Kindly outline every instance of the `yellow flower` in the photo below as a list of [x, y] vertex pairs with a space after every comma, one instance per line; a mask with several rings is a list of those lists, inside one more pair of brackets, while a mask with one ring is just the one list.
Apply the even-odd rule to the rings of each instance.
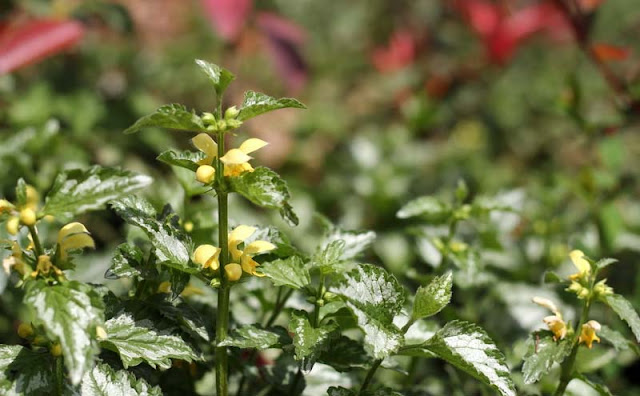
[[50, 348], [50, 352], [52, 356], [57, 357], [62, 355], [62, 349], [60, 344], [58, 343], [54, 343]]
[[611, 287], [606, 284], [607, 279], [603, 279], [601, 280], [595, 284], [594, 289], [594, 293], [599, 296], [603, 296], [612, 295], [614, 291]]
[[33, 327], [28, 323], [22, 322], [19, 326], [17, 332], [19, 337], [24, 338], [26, 339], [32, 337], [34, 333]]
[[31, 273], [31, 276], [35, 278], [39, 274], [48, 275], [51, 270], [53, 270], [55, 274], [59, 276], [62, 275], [62, 271], [51, 262], [50, 256], [46, 255], [39, 255], [37, 262], [36, 270]]
[[7, 221], [6, 226], [7, 232], [12, 235], [17, 235], [17, 234], [19, 230], [19, 225], [20, 221], [19, 217], [12, 217]]
[[230, 150], [219, 160], [225, 164], [224, 175], [234, 177], [246, 172], [251, 172], [255, 169], [248, 162], [253, 158], [247, 154], [249, 154], [262, 148], [268, 144], [268, 143], [260, 139], [254, 138], [250, 138], [242, 143], [239, 148]]
[[228, 242], [229, 250], [233, 262], [241, 265], [243, 271], [256, 276], [265, 276], [256, 272], [256, 268], [260, 265], [251, 257], [275, 249], [275, 245], [263, 240], [254, 241], [245, 246], [243, 250], [238, 249], [238, 245], [251, 236], [256, 230], [256, 228], [244, 225], [240, 225], [233, 230], [229, 235]]
[[546, 298], [535, 296], [532, 300], [535, 304], [539, 305], [548, 309], [552, 312], [557, 316], [561, 318], [562, 318], [562, 316], [559, 311], [556, 305], [550, 300]]
[[15, 206], [8, 201], [4, 199], [0, 199], [0, 215], [1, 215], [6, 212], [7, 213], [12, 212], [15, 208]]
[[171, 283], [168, 281], [164, 281], [160, 283], [157, 289], [157, 293], [170, 293], [171, 291]]
[[39, 194], [35, 188], [27, 184], [26, 189], [26, 202], [22, 209], [28, 208], [36, 212], [39, 201]]
[[581, 333], [579, 337], [579, 343], [585, 343], [588, 348], [591, 349], [593, 341], [600, 342], [600, 338], [596, 335], [596, 331], [598, 331], [601, 329], [601, 325], [596, 320], [591, 320], [582, 325]]
[[562, 318], [555, 315], [551, 315], [553, 316], [548, 316], [543, 319], [543, 322], [547, 325], [554, 336], [554, 340], [557, 341], [565, 338], [567, 331], [567, 327], [565, 323]]
[[95, 248], [95, 243], [85, 226], [78, 222], [72, 222], [62, 227], [59, 231], [57, 241], [60, 260], [66, 261], [68, 257], [68, 252], [89, 247], [91, 248]]
[[572, 250], [569, 255], [571, 260], [576, 268], [578, 269], [578, 273], [570, 275], [569, 278], [571, 280], [575, 280], [583, 278], [589, 275], [591, 270], [591, 264], [587, 261], [583, 252], [579, 250]]
[[13, 268], [17, 271], [22, 275], [24, 275], [25, 270], [24, 268], [25, 264], [22, 258], [22, 250], [19, 245], [16, 241], [12, 241], [12, 255], [4, 259], [3, 260], [3, 267], [6, 274], [10, 274], [11, 269]]
[[221, 249], [208, 244], [198, 246], [194, 252], [193, 261], [194, 262], [201, 265], [204, 268], [211, 268], [212, 270], [216, 270], [220, 267], [219, 260], [219, 256]]
[[29, 208], [25, 208], [21, 210], [19, 214], [19, 218], [21, 223], [27, 226], [33, 226], [36, 222], [37, 219], [36, 214], [33, 209]]
[[230, 263], [225, 266], [225, 272], [228, 280], [231, 281], [236, 281], [240, 279], [242, 275], [242, 269], [240, 265], [236, 263]]

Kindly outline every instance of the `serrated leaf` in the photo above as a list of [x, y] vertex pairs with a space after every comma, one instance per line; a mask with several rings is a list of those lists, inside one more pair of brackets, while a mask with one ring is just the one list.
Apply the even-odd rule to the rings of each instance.
[[312, 267], [317, 268], [324, 274], [340, 272], [340, 264], [344, 263], [343, 254], [346, 245], [344, 240], [335, 240], [325, 245], [320, 247], [313, 257], [311, 264]]
[[336, 241], [340, 240], [344, 242], [344, 246], [340, 254], [342, 260], [352, 260], [356, 258], [369, 248], [376, 238], [375, 232], [371, 231], [366, 231], [344, 230], [337, 227], [333, 227], [324, 239], [321, 249], [326, 249], [327, 246]]
[[583, 373], [576, 372], [575, 376], [582, 381], [586, 383], [593, 389], [601, 396], [614, 396], [610, 391], [607, 386], [599, 381], [594, 380], [587, 377]]
[[194, 172], [198, 169], [199, 165], [200, 166], [197, 162], [205, 158], [205, 154], [203, 152], [181, 151], [167, 150], [160, 154], [156, 159], [160, 161], [169, 165], [183, 168], [188, 169]]
[[45, 394], [55, 387], [55, 381], [53, 367], [53, 361], [50, 354], [43, 352], [35, 352], [18, 345], [0, 345], [0, 391], [5, 395], [15, 395], [36, 396]]
[[157, 298], [150, 301], [162, 316], [179, 325], [185, 331], [194, 336], [202, 338], [206, 341], [210, 341], [210, 338], [201, 315], [193, 308], [190, 305], [183, 302], [171, 302], [167, 301], [162, 298]]
[[571, 352], [572, 344], [570, 340], [566, 339], [555, 341], [552, 334], [547, 331], [541, 331], [533, 334], [528, 341], [528, 351], [524, 358], [524, 362], [522, 370], [525, 383], [530, 384], [539, 381], [542, 376], [546, 375], [555, 363], [561, 364], [564, 360]]
[[188, 284], [190, 280], [190, 274], [174, 268], [168, 268], [169, 275], [169, 279], [172, 299], [176, 299], [184, 290]]
[[605, 325], [601, 325], [601, 329], [597, 332], [599, 336], [607, 341], [618, 351], [626, 350], [630, 348], [637, 349], [636, 345], [619, 332]]
[[244, 99], [239, 113], [237, 117], [238, 120], [243, 121], [254, 117], [264, 113], [284, 108], [299, 108], [304, 109], [307, 107], [297, 100], [292, 98], [283, 98], [277, 99], [259, 92], [251, 91], [247, 91], [244, 95]]
[[24, 299], [25, 303], [34, 314], [35, 323], [43, 326], [48, 337], [59, 342], [63, 353], [65, 365], [69, 372], [69, 376], [73, 384], [79, 383], [85, 371], [92, 366], [94, 357], [97, 352], [97, 344], [94, 337], [96, 327], [102, 325], [104, 321], [104, 309], [101, 297], [88, 285], [75, 281], [51, 286], [42, 281], [29, 282]]
[[453, 277], [451, 272], [439, 277], [436, 277], [426, 286], [419, 287], [416, 293], [412, 314], [412, 319], [415, 320], [431, 316], [436, 314], [449, 304], [452, 294], [452, 287]]
[[172, 214], [158, 217], [154, 209], [149, 202], [142, 198], [134, 196], [130, 196], [111, 202], [111, 206], [127, 223], [141, 228], [149, 238], [154, 248], [154, 252], [159, 262], [185, 272], [196, 273], [200, 272], [200, 267], [190, 261], [191, 240], [177, 225], [177, 216]]
[[200, 356], [181, 337], [171, 334], [168, 330], [157, 330], [150, 319], [135, 320], [132, 314], [122, 311], [115, 317], [108, 320], [104, 326], [108, 336], [106, 340], [100, 342], [101, 347], [118, 353], [125, 368], [145, 362], [155, 368], [156, 366], [166, 369], [171, 366], [171, 359], [177, 359], [189, 361], [199, 360]]
[[93, 166], [86, 170], [76, 169], [64, 171], [57, 176], [46, 198], [45, 205], [42, 211], [44, 215], [52, 215], [57, 218], [67, 219], [88, 211], [102, 209], [107, 202], [127, 195], [134, 191], [150, 184], [152, 180], [150, 177], [118, 169]]
[[375, 359], [382, 359], [398, 349], [402, 343], [402, 335], [400, 331], [393, 323], [393, 318], [401, 311], [404, 301], [404, 290], [400, 285], [395, 277], [381, 268], [371, 265], [361, 265], [345, 274], [342, 279], [332, 291], [343, 297], [347, 306], [355, 316], [359, 327], [363, 330], [365, 348]]
[[279, 348], [291, 341], [285, 329], [281, 327], [277, 327], [266, 329], [253, 325], [245, 325], [236, 329], [223, 341], [218, 346], [229, 346], [241, 348], [253, 348], [259, 350], [263, 350], [271, 348]]
[[149, 385], [143, 378], [137, 378], [130, 372], [123, 370], [115, 370], [107, 364], [103, 363], [98, 363], [92, 370], [87, 372], [83, 377], [80, 389], [80, 395], [86, 396], [162, 396], [164, 392], [158, 387]]
[[605, 258], [600, 260], [595, 263], [595, 267], [599, 270], [601, 270], [604, 268], [605, 268], [610, 265], [618, 262], [618, 260], [613, 258]]
[[455, 320], [448, 323], [431, 338], [425, 342], [424, 347], [459, 369], [469, 374], [495, 390], [503, 396], [516, 396], [515, 386], [510, 376], [509, 369], [505, 362], [505, 357], [498, 349], [495, 344], [482, 328], [474, 324]]
[[144, 128], [151, 127], [157, 127], [164, 128], [187, 131], [205, 131], [206, 127], [200, 117], [196, 115], [194, 111], [189, 111], [186, 107], [180, 104], [168, 104], [162, 106], [153, 112], [139, 119], [131, 126], [124, 131], [125, 135], [135, 133]]
[[404, 205], [397, 213], [397, 217], [403, 219], [419, 216], [433, 222], [439, 222], [444, 220], [451, 214], [452, 210], [449, 205], [432, 196], [424, 196], [413, 200]]
[[330, 339], [331, 335], [336, 329], [336, 324], [326, 324], [316, 328], [313, 327], [304, 313], [294, 311], [291, 315], [288, 329], [293, 336], [293, 344], [295, 348], [295, 356], [296, 360], [306, 360], [312, 365], [318, 357], [322, 351], [326, 349], [328, 340]]
[[297, 256], [293, 256], [286, 259], [280, 259], [264, 263], [258, 268], [260, 272], [266, 275], [272, 281], [275, 286], [287, 286], [296, 289], [300, 289], [310, 284], [310, 275], [301, 258]]
[[115, 254], [111, 261], [112, 265], [105, 273], [105, 278], [110, 279], [118, 279], [124, 277], [133, 277], [142, 275], [141, 269], [144, 263], [144, 258], [142, 250], [136, 246], [124, 243], [118, 246]]
[[339, 372], [346, 372], [354, 369], [366, 367], [370, 360], [367, 355], [361, 343], [344, 336], [339, 336], [341, 337], [329, 340], [326, 350], [321, 353], [318, 362], [329, 365]]
[[258, 167], [252, 172], [246, 172], [239, 176], [230, 178], [230, 182], [234, 191], [242, 195], [253, 203], [259, 206], [271, 209], [278, 209], [283, 219], [292, 225], [298, 225], [298, 220], [289, 203], [290, 195], [288, 187], [285, 181], [276, 173], [265, 167]]
[[213, 84], [217, 95], [219, 99], [221, 97], [228, 86], [235, 78], [234, 74], [228, 70], [217, 65], [200, 59], [196, 59], [196, 63], [202, 70], [206, 74]]
[[601, 299], [615, 311], [621, 319], [625, 321], [630, 327], [638, 342], [640, 342], [640, 318], [630, 302], [622, 296], [617, 294], [602, 296]]

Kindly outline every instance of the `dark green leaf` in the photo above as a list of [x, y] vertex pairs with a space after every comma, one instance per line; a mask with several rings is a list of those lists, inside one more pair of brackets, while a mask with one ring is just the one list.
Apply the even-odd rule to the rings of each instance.
[[153, 112], [139, 119], [130, 127], [124, 131], [125, 135], [135, 133], [144, 128], [151, 127], [156, 127], [188, 131], [205, 131], [206, 128], [199, 116], [192, 111], [188, 111], [186, 107], [180, 104], [170, 104], [162, 106]]
[[229, 178], [234, 191], [242, 195], [253, 203], [259, 206], [271, 209], [279, 209], [281, 215], [290, 225], [298, 225], [298, 220], [289, 203], [290, 195], [288, 187], [285, 181], [276, 173], [265, 167], [258, 167], [252, 172], [245, 172], [241, 176]]
[[595, 380], [591, 379], [580, 373], [576, 373], [576, 377], [586, 383], [596, 391], [601, 396], [614, 396], [610, 391], [607, 386], [600, 381]]
[[169, 268], [169, 274], [170, 276], [169, 280], [171, 287], [171, 291], [172, 299], [176, 299], [184, 290], [188, 284], [190, 280], [190, 274], [174, 268]]
[[264, 113], [284, 108], [306, 108], [302, 103], [295, 99], [291, 98], [283, 98], [277, 99], [261, 93], [252, 91], [245, 92], [243, 103], [237, 118], [238, 120], [243, 121], [254, 117]]
[[452, 211], [451, 207], [447, 204], [432, 196], [423, 196], [411, 201], [402, 207], [397, 213], [397, 217], [403, 219], [419, 216], [424, 218], [432, 222], [439, 222], [443, 221], [451, 215]]
[[80, 396], [114, 396], [118, 395], [135, 396], [163, 396], [162, 390], [158, 386], [153, 387], [147, 383], [144, 379], [137, 378], [130, 372], [123, 370], [115, 370], [107, 364], [102, 363], [98, 363], [93, 369], [85, 374], [82, 380], [80, 392]]
[[318, 362], [326, 364], [341, 372], [346, 372], [358, 368], [365, 368], [370, 361], [363, 347], [360, 343], [345, 336], [339, 336], [341, 337], [329, 340], [326, 350], [323, 351], [318, 359]]
[[617, 331], [612, 329], [605, 325], [601, 325], [601, 329], [598, 331], [598, 335], [602, 338], [610, 343], [618, 351], [626, 350], [627, 349], [632, 348], [638, 352], [637, 346], [635, 343], [629, 340], [623, 335]]
[[328, 388], [327, 392], [328, 396], [356, 396], [358, 392], [342, 387], [335, 387], [333, 386]]
[[572, 345], [570, 340], [566, 339], [555, 341], [552, 334], [547, 331], [542, 331], [532, 334], [528, 341], [528, 351], [524, 358], [524, 364], [522, 370], [525, 383], [529, 384], [537, 382], [542, 376], [546, 375], [555, 363], [561, 364], [571, 351]]
[[618, 262], [618, 260], [613, 258], [604, 258], [595, 263], [596, 268], [599, 270], [601, 270], [606, 267], [617, 262]]
[[223, 341], [218, 345], [223, 346], [231, 346], [241, 348], [252, 348], [260, 350], [272, 348], [280, 348], [284, 345], [289, 344], [291, 340], [284, 328], [278, 327], [267, 329], [253, 325], [245, 325], [236, 329]]
[[543, 275], [543, 280], [545, 284], [550, 284], [563, 283], [564, 281], [558, 274], [552, 271], [545, 271]]
[[610, 295], [601, 297], [601, 299], [615, 311], [621, 319], [622, 319], [628, 324], [636, 338], [637, 341], [640, 342], [640, 318], [630, 302], [622, 296], [617, 294]]
[[335, 324], [323, 325], [317, 328], [313, 327], [304, 313], [293, 312], [289, 324], [289, 332], [293, 334], [293, 344], [295, 348], [295, 356], [297, 360], [307, 359], [312, 362], [316, 360], [322, 351], [326, 349], [328, 340], [330, 339], [331, 335], [336, 329]]
[[105, 272], [105, 278], [110, 279], [118, 279], [124, 277], [134, 277], [143, 275], [141, 269], [144, 265], [144, 259], [143, 252], [136, 246], [124, 243], [124, 244], [119, 245], [113, 258], [111, 267]]
[[204, 320], [200, 314], [188, 304], [183, 302], [169, 302], [162, 298], [156, 298], [151, 301], [154, 306], [163, 317], [167, 318], [178, 325], [184, 330], [193, 336], [199, 337], [207, 341], [211, 340], [204, 323]]
[[208, 77], [212, 82], [216, 91], [218, 98], [222, 96], [228, 86], [236, 77], [230, 71], [219, 66], [208, 62], [203, 60], [197, 59], [196, 63]]
[[167, 150], [160, 154], [156, 159], [160, 161], [172, 166], [175, 166], [188, 169], [195, 172], [200, 165], [197, 162], [205, 158], [205, 154], [201, 152], [182, 151]]
[[118, 169], [93, 166], [86, 170], [77, 169], [65, 171], [57, 176], [51, 189], [47, 195], [43, 213], [59, 218], [70, 218], [88, 211], [100, 209], [109, 201], [128, 195], [134, 191], [150, 184], [152, 180], [150, 177]]
[[34, 352], [28, 349], [18, 345], [0, 345], [0, 390], [3, 395], [15, 395], [36, 396], [48, 394], [55, 385], [55, 381], [53, 367], [53, 360], [50, 354], [43, 352]]
[[431, 316], [439, 312], [450, 303], [452, 292], [452, 273], [450, 272], [442, 276], [434, 278], [429, 285], [419, 287], [416, 293], [412, 314], [412, 319], [415, 320]]
[[293, 256], [286, 259], [280, 259], [264, 263], [259, 267], [259, 271], [271, 279], [275, 286], [287, 286], [296, 289], [300, 289], [310, 284], [310, 275], [301, 258], [297, 256]]
[[97, 352], [97, 345], [95, 341], [96, 327], [102, 325], [104, 320], [104, 309], [101, 297], [88, 285], [74, 281], [51, 286], [42, 281], [34, 281], [29, 283], [24, 300], [34, 315], [35, 323], [43, 326], [48, 337], [60, 343], [65, 362], [72, 384], [79, 383], [85, 371], [92, 366], [94, 357]]
[[459, 369], [469, 374], [495, 390], [503, 396], [516, 396], [516, 391], [503, 355], [483, 329], [474, 324], [455, 320], [448, 323], [424, 344], [425, 348], [436, 354], [441, 358]]

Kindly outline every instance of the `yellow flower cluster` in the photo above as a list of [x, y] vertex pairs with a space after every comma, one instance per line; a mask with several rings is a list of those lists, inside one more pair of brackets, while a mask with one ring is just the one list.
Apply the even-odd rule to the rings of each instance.
[[36, 213], [39, 200], [39, 194], [32, 186], [26, 185], [26, 200], [25, 205], [17, 206], [4, 199], [0, 199], [0, 215], [7, 213], [11, 216], [10, 217], [6, 224], [7, 232], [12, 235], [16, 235], [18, 233], [20, 224], [28, 226], [32, 226], [36, 223], [37, 217]]
[[556, 341], [564, 339], [567, 333], [567, 326], [563, 319], [562, 315], [559, 311], [555, 304], [551, 300], [541, 297], [534, 297], [533, 302], [550, 310], [554, 314], [544, 318], [543, 321], [548, 327], [553, 334], [554, 338]]

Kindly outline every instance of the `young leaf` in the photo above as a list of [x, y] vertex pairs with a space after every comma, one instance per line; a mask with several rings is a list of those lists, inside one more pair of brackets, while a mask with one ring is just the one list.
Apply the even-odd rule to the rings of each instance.
[[160, 154], [156, 159], [160, 161], [172, 166], [176, 166], [188, 169], [195, 172], [200, 165], [197, 162], [205, 158], [205, 154], [201, 152], [181, 151], [167, 150]]
[[196, 115], [194, 111], [188, 111], [186, 107], [180, 104], [170, 104], [162, 106], [153, 112], [139, 119], [131, 126], [124, 131], [125, 134], [133, 134], [144, 128], [151, 127], [157, 127], [164, 128], [187, 131], [206, 131], [206, 127], [200, 117]]
[[253, 325], [245, 325], [236, 329], [223, 341], [218, 346], [231, 346], [241, 348], [252, 348], [262, 350], [273, 348], [281, 348], [283, 345], [290, 344], [291, 340], [289, 336], [284, 328], [278, 327], [267, 329]]
[[640, 350], [636, 343], [629, 340], [623, 335], [619, 332], [603, 324], [597, 334], [602, 338], [610, 343], [615, 349], [617, 351], [628, 350], [626, 349], [632, 348], [636, 353], [640, 354]]
[[336, 241], [340, 240], [344, 242], [344, 246], [340, 254], [341, 260], [352, 260], [356, 258], [371, 246], [377, 236], [374, 231], [358, 231], [344, 230], [337, 227], [332, 227], [328, 234], [323, 242], [321, 249], [326, 249], [328, 245]]
[[237, 118], [238, 120], [243, 121], [268, 112], [284, 108], [299, 108], [304, 109], [307, 107], [297, 100], [292, 98], [283, 98], [277, 99], [261, 93], [252, 91], [245, 92], [243, 103]]
[[447, 274], [433, 279], [430, 284], [425, 287], [422, 286], [417, 289], [413, 307], [412, 318], [414, 320], [431, 316], [439, 312], [449, 304], [452, 294], [452, 273], [448, 272]]
[[148, 319], [136, 320], [130, 313], [122, 311], [119, 315], [108, 320], [105, 324], [105, 329], [109, 338], [100, 342], [101, 347], [118, 353], [125, 368], [138, 365], [144, 361], [153, 367], [168, 369], [171, 365], [171, 358], [189, 361], [199, 360], [200, 356], [181, 338], [167, 331], [154, 328], [153, 321]]
[[300, 360], [307, 358], [312, 362], [316, 360], [322, 351], [326, 349], [327, 342], [330, 338], [331, 334], [337, 327], [333, 324], [314, 328], [304, 314], [293, 312], [289, 324], [289, 332], [293, 334], [293, 344], [295, 348], [295, 359]]
[[345, 241], [341, 240], [335, 240], [330, 243], [319, 248], [319, 249], [315, 254], [311, 262], [311, 266], [320, 270], [324, 274], [335, 273], [340, 272], [340, 264], [344, 263], [343, 254], [345, 247]]
[[503, 396], [516, 396], [514, 384], [511, 378], [509, 369], [505, 362], [505, 358], [485, 331], [477, 325], [456, 320], [448, 323], [431, 338], [425, 342], [424, 347], [459, 369], [469, 374], [495, 390]]
[[333, 292], [343, 297], [347, 306], [352, 312], [356, 318], [359, 326], [364, 332], [365, 349], [376, 359], [383, 359], [400, 347], [402, 342], [402, 335], [400, 331], [393, 323], [393, 318], [401, 311], [404, 301], [404, 290], [393, 276], [381, 268], [371, 265], [362, 265], [345, 274]]
[[144, 259], [142, 250], [136, 246], [125, 243], [118, 246], [117, 250], [113, 258], [111, 267], [106, 271], [105, 276], [106, 279], [118, 279], [124, 277], [130, 277], [141, 276], [142, 274], [141, 268], [143, 267]]
[[242, 195], [253, 203], [259, 206], [271, 209], [279, 209], [282, 217], [286, 221], [291, 225], [298, 225], [298, 220], [289, 203], [290, 197], [290, 193], [286, 182], [276, 173], [265, 167], [258, 167], [252, 172], [246, 172], [239, 176], [230, 179], [233, 190]]
[[147, 300], [148, 303], [152, 304], [159, 314], [171, 321], [193, 336], [202, 338], [206, 341], [211, 340], [204, 324], [204, 320], [198, 312], [187, 303], [176, 301], [170, 302], [157, 295], [157, 297]]
[[529, 384], [537, 382], [542, 376], [547, 374], [552, 367], [554, 363], [561, 364], [571, 351], [572, 345], [571, 341], [567, 339], [555, 341], [551, 333], [547, 331], [541, 331], [533, 334], [528, 341], [529, 348], [527, 353], [524, 357], [524, 364], [522, 369], [525, 383]]
[[143, 378], [137, 378], [130, 372], [123, 370], [115, 370], [107, 364], [103, 363], [98, 363], [93, 369], [85, 374], [82, 380], [80, 394], [88, 396], [112, 396], [116, 395], [139, 396], [163, 396], [162, 390], [156, 386], [152, 387]]
[[419, 216], [433, 222], [440, 222], [446, 219], [451, 214], [452, 210], [449, 205], [432, 196], [424, 196], [413, 200], [404, 205], [397, 213], [397, 217], [403, 219]]
[[93, 166], [86, 170], [77, 169], [64, 171], [57, 176], [51, 189], [46, 198], [43, 214], [52, 215], [58, 218], [66, 219], [91, 210], [101, 209], [107, 202], [127, 195], [134, 191], [150, 184], [152, 180], [150, 177], [118, 169]]
[[200, 59], [195, 60], [196, 63], [208, 77], [212, 82], [216, 91], [216, 92], [219, 99], [224, 93], [229, 84], [236, 78], [230, 71], [219, 66]]
[[601, 299], [615, 311], [621, 319], [622, 319], [628, 324], [636, 338], [637, 341], [640, 342], [640, 318], [630, 302], [622, 296], [617, 294], [602, 296]]
[[0, 391], [6, 395], [36, 395], [47, 394], [55, 385], [55, 381], [53, 367], [53, 360], [50, 354], [43, 352], [36, 352], [18, 345], [0, 345]]
[[78, 384], [86, 370], [92, 366], [97, 347], [94, 336], [96, 327], [103, 324], [104, 318], [104, 309], [102, 300], [91, 286], [75, 281], [51, 286], [42, 281], [34, 281], [28, 283], [24, 301], [33, 313], [37, 324], [41, 324], [44, 328], [48, 337], [60, 343], [65, 362], [72, 384]]
[[596, 268], [599, 270], [601, 270], [606, 267], [617, 262], [618, 262], [618, 260], [613, 258], [604, 258], [595, 263]]
[[259, 267], [259, 271], [271, 279], [275, 286], [287, 286], [296, 289], [300, 289], [310, 284], [310, 275], [301, 258], [297, 256], [293, 256], [286, 259], [280, 259], [264, 263]]

